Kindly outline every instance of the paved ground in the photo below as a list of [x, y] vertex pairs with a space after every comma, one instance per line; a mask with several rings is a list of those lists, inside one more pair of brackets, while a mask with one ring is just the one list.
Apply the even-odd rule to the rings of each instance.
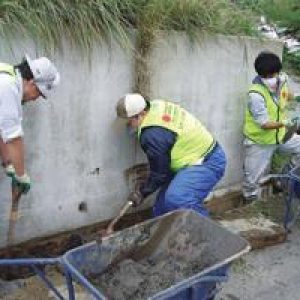
[[253, 251], [243, 257], [242, 259], [232, 266], [229, 281], [225, 284], [223, 289], [218, 296], [218, 300], [233, 300], [237, 299], [244, 300], [280, 300], [289, 299], [293, 300], [300, 299], [300, 286], [299, 282], [300, 278], [300, 222], [294, 226], [291, 234], [289, 234], [287, 242], [279, 245], [260, 250]]

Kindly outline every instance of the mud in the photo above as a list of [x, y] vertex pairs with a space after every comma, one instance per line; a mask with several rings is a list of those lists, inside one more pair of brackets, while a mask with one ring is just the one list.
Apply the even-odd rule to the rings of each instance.
[[159, 253], [152, 257], [135, 261], [133, 256], [123, 260], [117, 264], [113, 264], [103, 273], [98, 276], [90, 278], [94, 285], [98, 287], [108, 299], [119, 299], [117, 300], [133, 299], [137, 300], [141, 299], [145, 299], [153, 295], [170, 287], [175, 284], [200, 272], [216, 260], [208, 251], [208, 245], [204, 242], [200, 244], [190, 240], [190, 235], [186, 232], [180, 231], [177, 236], [168, 241], [168, 252]]
[[[53, 257], [60, 256], [70, 249], [80, 246], [83, 243], [87, 243], [93, 241], [99, 237], [99, 232], [107, 228], [109, 221], [101, 222], [67, 232], [47, 237], [39, 238], [24, 242], [17, 245], [13, 246], [8, 249], [6, 248], [0, 249], [0, 258], [30, 258]], [[114, 229], [117, 231], [122, 230], [136, 224], [151, 218], [152, 214], [151, 208], [146, 210], [125, 215], [116, 225]], [[9, 280], [24, 278], [34, 275], [34, 273], [31, 268], [18, 266], [6, 267], [0, 266], [0, 279]]]

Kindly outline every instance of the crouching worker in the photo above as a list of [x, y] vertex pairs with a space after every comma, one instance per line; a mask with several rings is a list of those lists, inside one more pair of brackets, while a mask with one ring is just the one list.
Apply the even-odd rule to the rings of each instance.
[[178, 105], [164, 100], [155, 100], [148, 102], [139, 94], [128, 94], [118, 101], [116, 108], [118, 117], [127, 118], [129, 127], [137, 131], [138, 140], [149, 161], [150, 167], [150, 174], [148, 179], [129, 196], [135, 207], [141, 204], [145, 198], [160, 188], [153, 211], [155, 217], [177, 209], [192, 209], [203, 215], [208, 217], [208, 212], [203, 203], [204, 200], [223, 176], [226, 163], [224, 151], [219, 144], [201, 123], [194, 116]]

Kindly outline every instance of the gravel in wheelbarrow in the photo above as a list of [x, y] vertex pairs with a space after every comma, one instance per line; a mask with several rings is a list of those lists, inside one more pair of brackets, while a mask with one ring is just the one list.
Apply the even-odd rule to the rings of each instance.
[[98, 299], [165, 299], [187, 289], [196, 284], [208, 278], [215, 283], [219, 281], [214, 272], [219, 270], [249, 250], [249, 245], [244, 239], [230, 232], [216, 223], [190, 210], [181, 210], [147, 221], [117, 233], [104, 239], [101, 244], [91, 243], [69, 251], [64, 257], [65, 261], [73, 277], [83, 284]]

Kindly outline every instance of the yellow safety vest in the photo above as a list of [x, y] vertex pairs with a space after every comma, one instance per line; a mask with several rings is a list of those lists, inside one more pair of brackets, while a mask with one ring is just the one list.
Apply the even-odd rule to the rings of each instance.
[[[281, 144], [286, 131], [285, 126], [277, 129], [262, 129], [260, 125], [255, 121], [251, 113], [247, 107], [245, 114], [244, 130], [243, 131], [245, 136], [251, 140], [258, 144]], [[269, 89], [265, 86], [261, 84], [254, 84], [250, 87], [249, 92], [254, 92], [260, 94], [264, 98], [266, 105], [268, 116], [270, 121], [274, 121], [279, 122], [283, 121], [285, 116], [284, 109], [286, 105], [288, 98], [288, 88], [286, 83], [284, 83], [281, 88], [280, 93], [278, 104], [276, 103], [270, 93]]]
[[13, 66], [5, 63], [0, 63], [0, 73], [6, 73], [10, 75], [11, 75], [11, 76], [14, 81], [16, 77], [16, 74]]
[[162, 100], [154, 100], [150, 102], [150, 109], [138, 129], [138, 137], [140, 138], [142, 129], [153, 126], [159, 126], [168, 129], [177, 134], [176, 141], [171, 151], [171, 170], [175, 172], [187, 166], [192, 165], [202, 158], [204, 158], [213, 148], [216, 142], [212, 136], [198, 120], [183, 108], [176, 104]]

